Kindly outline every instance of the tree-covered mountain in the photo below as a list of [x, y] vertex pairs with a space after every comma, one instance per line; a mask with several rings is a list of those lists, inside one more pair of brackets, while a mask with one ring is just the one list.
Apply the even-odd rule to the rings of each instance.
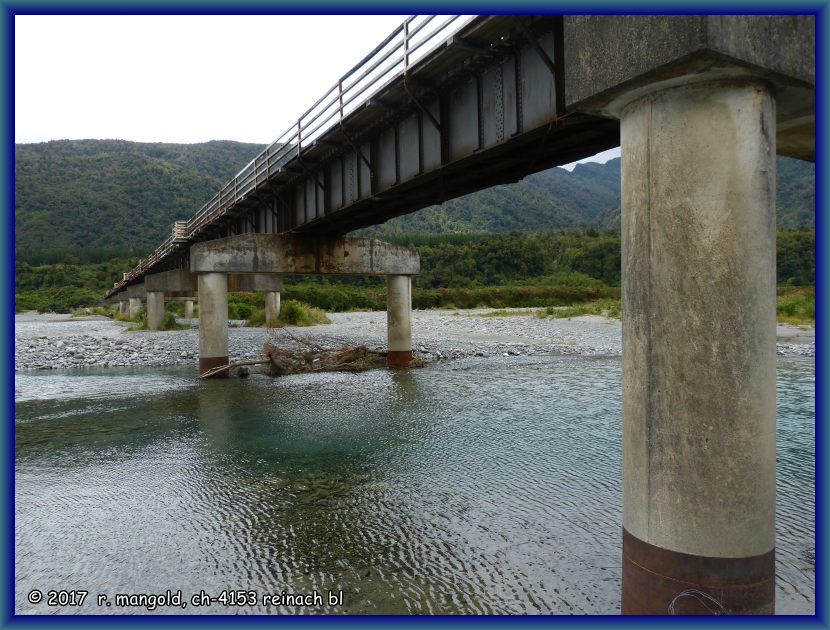
[[[193, 145], [131, 142], [114, 140], [84, 140], [15, 145], [16, 204], [15, 209], [16, 250], [21, 257], [44, 251], [63, 252], [99, 248], [152, 249], [166, 237], [173, 221], [188, 218], [226, 182], [264, 147], [222, 140]], [[497, 186], [398, 218], [362, 232], [379, 236], [412, 233], [497, 233], [583, 227], [618, 228], [620, 201], [620, 159], [615, 159], [603, 164], [591, 163], [578, 165], [570, 172], [558, 167], [529, 176], [519, 183]], [[786, 158], [778, 158], [778, 227], [814, 226], [814, 165]]]
[[[576, 165], [571, 173], [561, 168], [554, 168], [531, 175], [518, 183], [498, 186], [391, 220], [384, 224], [363, 231], [378, 237], [412, 233], [495, 233], [515, 231], [531, 231], [577, 227], [590, 227], [620, 229], [620, 158], [615, 158], [603, 164], [589, 163]], [[814, 164], [780, 156], [777, 161], [777, 227], [794, 228], [814, 226], [815, 176]]]
[[116, 246], [150, 249], [159, 244], [168, 234], [173, 221], [188, 218], [226, 182], [263, 148], [259, 145], [222, 141], [194, 144], [137, 143], [117, 140], [64, 140], [35, 144], [19, 144], [15, 146], [15, 251], [62, 250]]

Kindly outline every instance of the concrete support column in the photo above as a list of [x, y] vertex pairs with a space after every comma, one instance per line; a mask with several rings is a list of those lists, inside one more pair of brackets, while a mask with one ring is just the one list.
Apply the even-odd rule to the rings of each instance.
[[411, 304], [411, 280], [409, 275], [387, 275], [387, 321], [388, 343], [388, 366], [399, 366], [408, 364], [412, 359]]
[[194, 304], [193, 300], [186, 300], [184, 308], [184, 319], [191, 319], [193, 316], [193, 308]]
[[128, 313], [130, 318], [134, 318], [138, 316], [141, 310], [142, 306], [142, 300], [139, 298], [129, 298], [129, 309]]
[[268, 291], [265, 295], [265, 311], [266, 327], [275, 327], [280, 311], [280, 292], [276, 291]]
[[164, 293], [159, 291], [147, 291], [147, 321], [149, 330], [159, 330], [163, 321], [165, 312], [164, 303]]
[[623, 526], [622, 613], [774, 613], [776, 286], [775, 259], [775, 100], [765, 83], [735, 80], [670, 87], [652, 92], [627, 105], [621, 113], [622, 179], [623, 440]]
[[[223, 273], [199, 273], [198, 278], [198, 292], [200, 305], [199, 320], [199, 370], [201, 374], [214, 367], [228, 364], [228, 312], [227, 289], [227, 275]], [[217, 375], [221, 377], [228, 377], [228, 370]]]
[[121, 300], [119, 303], [119, 315], [122, 317], [128, 316], [129, 312], [129, 300]]

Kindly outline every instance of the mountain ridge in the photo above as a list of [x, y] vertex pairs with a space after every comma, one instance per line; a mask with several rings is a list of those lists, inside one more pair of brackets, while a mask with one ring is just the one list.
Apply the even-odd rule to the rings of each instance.
[[[137, 143], [123, 140], [55, 140], [47, 143], [15, 144], [15, 250], [21, 255], [35, 250], [122, 247], [152, 249], [166, 237], [173, 221], [189, 218], [266, 145], [216, 140], [197, 144]], [[413, 233], [496, 233], [594, 227], [618, 229], [620, 214], [620, 158], [606, 162], [577, 164], [572, 171], [555, 168], [533, 174], [514, 184], [496, 186], [359, 231], [377, 237]], [[810, 227], [814, 225], [815, 165], [781, 157], [777, 161], [777, 218], [779, 227]]]

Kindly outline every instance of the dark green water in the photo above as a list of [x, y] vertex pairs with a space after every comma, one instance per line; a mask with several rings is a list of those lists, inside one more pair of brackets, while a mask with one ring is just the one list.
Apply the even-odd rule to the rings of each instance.
[[[620, 479], [620, 362], [618, 358], [546, 357], [454, 361], [410, 372], [305, 375], [274, 380], [261, 376], [199, 383], [194, 369], [115, 370], [16, 375], [16, 608], [18, 612], [146, 613], [146, 608], [99, 608], [95, 599], [100, 594], [182, 591], [187, 601], [202, 589], [214, 597], [226, 589], [256, 590], [256, 606], [157, 609], [162, 613], [315, 612], [320, 610], [261, 605], [263, 593], [344, 591], [343, 607], [322, 607], [326, 612], [379, 613], [618, 613], [619, 609], [621, 500]], [[814, 373], [812, 361], [781, 361], [778, 372], [778, 612], [814, 612]], [[91, 593], [82, 608], [27, 603], [31, 589], [83, 589]]]

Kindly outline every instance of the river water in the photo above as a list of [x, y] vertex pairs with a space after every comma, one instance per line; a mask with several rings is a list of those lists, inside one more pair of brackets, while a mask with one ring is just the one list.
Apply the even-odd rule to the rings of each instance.
[[[16, 374], [15, 550], [16, 610], [22, 613], [147, 613], [147, 607], [115, 608], [114, 594], [182, 592], [188, 608], [160, 607], [158, 613], [356, 612], [360, 613], [618, 613], [621, 561], [620, 358], [547, 357], [456, 360], [408, 372], [375, 371], [358, 374], [311, 374], [275, 379], [253, 374], [249, 379], [198, 382], [195, 368], [116, 369]], [[812, 359], [778, 360], [777, 612], [814, 613], [814, 371]], [[304, 608], [263, 602], [263, 595], [314, 591], [343, 593], [343, 605]], [[26, 600], [31, 590], [80, 589], [91, 593], [82, 606], [51, 607]], [[218, 598], [225, 589], [256, 591], [256, 603], [229, 608], [218, 602], [195, 608], [190, 597], [201, 591]], [[105, 594], [110, 607], [96, 600]]]

